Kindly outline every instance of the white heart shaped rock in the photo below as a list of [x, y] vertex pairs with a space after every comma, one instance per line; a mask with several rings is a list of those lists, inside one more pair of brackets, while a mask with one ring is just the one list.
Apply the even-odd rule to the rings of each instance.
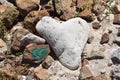
[[59, 59], [61, 63], [65, 66], [70, 69], [77, 69], [81, 62], [81, 55], [84, 47], [87, 41], [90, 28], [89, 27], [88, 23], [84, 20], [80, 18], [74, 18], [69, 20], [65, 22], [58, 21], [46, 16], [47, 17], [43, 17], [38, 23], [37, 22], [36, 29], [41, 36], [43, 36], [44, 40], [45, 38], [46, 40], [50, 45]]

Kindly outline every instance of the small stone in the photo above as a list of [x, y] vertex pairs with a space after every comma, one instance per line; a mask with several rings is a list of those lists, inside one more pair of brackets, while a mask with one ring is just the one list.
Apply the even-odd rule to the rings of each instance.
[[111, 70], [111, 74], [112, 80], [120, 80], [120, 66], [116, 66]]
[[120, 36], [120, 28], [118, 28], [118, 31], [117, 36]]
[[29, 12], [33, 10], [38, 10], [39, 8], [39, 0], [16, 0], [16, 4], [19, 9], [20, 13], [23, 17]]
[[113, 23], [116, 24], [120, 24], [120, 14], [114, 14], [114, 19]]
[[[44, 17], [37, 23], [36, 28], [39, 34], [45, 38], [46, 40], [50, 45], [59, 59], [61, 63], [65, 66], [70, 69], [77, 69], [79, 66], [81, 62], [81, 55], [84, 47], [88, 39], [89, 30], [90, 30], [88, 23], [84, 20], [80, 18], [74, 18], [67, 20], [69, 21], [64, 22], [58, 21], [50, 17], [46, 17], [48, 16]], [[81, 32], [82, 31], [84, 32]]]
[[45, 60], [43, 61], [42, 66], [43, 68], [47, 69], [51, 66], [54, 61], [54, 60], [51, 56], [47, 56]]
[[40, 68], [38, 67], [34, 69], [35, 76], [39, 79], [42, 80], [48, 80], [48, 79], [51, 75], [51, 73], [46, 69]]
[[99, 29], [101, 26], [99, 22], [96, 22], [92, 23], [93, 30], [94, 29]]
[[7, 45], [1, 38], [0, 41], [0, 53], [5, 54], [7, 51], [8, 50]]
[[106, 74], [101, 74], [92, 79], [93, 80], [111, 80], [110, 76], [109, 76]]
[[120, 5], [115, 5], [113, 8], [113, 9], [115, 12], [115, 13], [119, 14], [120, 12]]
[[93, 77], [93, 75], [91, 71], [88, 67], [85, 66], [81, 68], [80, 73], [81, 71], [80, 76], [80, 80], [84, 80], [89, 79], [92, 77]]
[[25, 67], [21, 66], [16, 66], [16, 68], [15, 69], [17, 73], [23, 75], [27, 75], [28, 73], [27, 69]]
[[45, 16], [49, 16], [49, 13], [45, 10], [39, 10], [37, 11], [32, 11], [29, 13], [27, 15], [24, 20], [25, 28], [28, 29], [28, 30], [34, 32], [32, 33], [36, 33], [36, 31], [35, 26], [38, 21], [43, 17]]
[[31, 44], [27, 45], [23, 53], [23, 59], [29, 62], [39, 63], [40, 62], [46, 58], [46, 57], [50, 52], [50, 50], [49, 45], [40, 45], [34, 44]]
[[105, 9], [106, 7], [106, 3], [102, 0], [95, 0], [94, 3], [93, 8], [93, 12], [97, 15], [101, 14]]
[[90, 63], [89, 62], [87, 59], [84, 59], [82, 63], [82, 66], [84, 66]]
[[13, 7], [9, 6], [6, 6], [0, 5], [0, 21], [3, 21], [4, 25], [8, 28], [11, 28], [11, 26], [18, 16], [19, 14], [19, 12], [15, 7], [11, 6]]
[[118, 49], [114, 51], [113, 52], [111, 56], [111, 58], [113, 62], [113, 64], [120, 64], [120, 49]]
[[101, 44], [108, 43], [109, 39], [109, 34], [108, 33], [104, 33], [101, 38], [100, 44], [101, 42]]

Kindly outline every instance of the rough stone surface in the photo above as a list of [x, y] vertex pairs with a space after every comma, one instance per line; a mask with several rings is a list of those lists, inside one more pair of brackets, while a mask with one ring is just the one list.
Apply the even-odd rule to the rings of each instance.
[[111, 80], [110, 76], [106, 74], [101, 74], [92, 79], [90, 80]]
[[120, 78], [120, 66], [115, 66], [111, 71], [112, 80], [119, 80]]
[[[61, 63], [65, 66], [71, 69], [75, 69], [78, 68], [78, 67], [81, 62], [81, 54], [85, 44], [86, 44], [88, 37], [89, 30], [89, 26], [86, 21], [80, 18], [74, 18], [69, 20], [65, 22], [60, 23], [60, 22], [55, 20], [50, 17], [44, 17], [37, 23], [36, 28], [39, 34], [44, 37], [53, 49], [55, 53], [58, 57]], [[70, 31], [71, 33], [68, 32]]]
[[16, 9], [16, 8], [12, 6], [8, 6], [0, 5], [0, 20], [2, 20], [7, 28], [11, 28], [11, 26], [18, 16], [19, 15], [19, 11], [17, 10]]
[[113, 9], [115, 12], [116, 13], [120, 13], [120, 5], [115, 5], [113, 8]]
[[[49, 45], [38, 45], [34, 44], [30, 44], [28, 45], [27, 45], [23, 53], [24, 56], [23, 57], [26, 61], [31, 62], [38, 63], [45, 59], [46, 57], [50, 52], [50, 50]], [[48, 50], [46, 51], [48, 52], [44, 51], [44, 49], [39, 50], [39, 51], [40, 52], [36, 51], [34, 54], [33, 50], [36, 49], [37, 50], [40, 48], [41, 48], [44, 47]]]
[[16, 4], [19, 9], [21, 15], [24, 16], [29, 12], [33, 10], [35, 10], [39, 9], [39, 0], [16, 0]]
[[45, 16], [49, 16], [49, 13], [45, 10], [40, 10], [36, 11], [32, 11], [29, 13], [27, 15], [24, 20], [25, 28], [29, 30], [30, 31], [34, 32], [35, 34], [36, 31], [35, 26], [36, 24], [41, 18]]
[[114, 50], [111, 56], [111, 58], [114, 64], [120, 64], [120, 49], [116, 49], [118, 50]]

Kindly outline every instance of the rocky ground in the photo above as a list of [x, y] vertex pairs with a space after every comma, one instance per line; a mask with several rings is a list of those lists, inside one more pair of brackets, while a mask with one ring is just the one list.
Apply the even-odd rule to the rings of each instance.
[[[0, 0], [0, 80], [120, 80], [120, 0]], [[66, 21], [73, 18], [80, 17], [88, 22], [90, 29], [87, 41], [82, 41], [86, 43], [83, 45], [84, 49], [81, 48], [82, 50], [79, 66], [79, 67], [72, 69], [69, 66], [73, 65], [71, 64], [68, 66], [64, 66], [64, 65], [66, 61], [61, 59], [58, 55], [62, 55], [62, 57], [67, 56], [63, 54], [57, 54], [57, 52], [52, 48], [54, 47], [51, 42], [55, 40], [50, 40], [42, 37], [47, 33], [46, 31], [43, 35], [38, 33], [40, 32], [36, 30], [36, 24], [45, 16], [49, 16], [58, 21], [63, 22], [61, 21]], [[87, 36], [83, 33], [87, 30], [83, 29], [84, 31], [79, 32], [84, 36]], [[72, 59], [68, 57], [67, 58], [71, 63], [73, 62], [73, 57]], [[67, 34], [71, 34], [71, 38], [72, 36], [72, 31]], [[49, 24], [53, 26], [56, 24], [52, 23], [54, 24]], [[57, 35], [58, 34], [62, 31], [58, 31]], [[81, 27], [85, 27], [87, 26], [83, 26]], [[64, 33], [63, 37], [66, 33]], [[75, 57], [74, 58], [77, 58], [77, 56]], [[76, 26], [73, 27], [76, 28]], [[74, 54], [71, 55], [74, 56]], [[49, 28], [48, 31], [50, 30]], [[59, 43], [58, 46], [60, 45]]]

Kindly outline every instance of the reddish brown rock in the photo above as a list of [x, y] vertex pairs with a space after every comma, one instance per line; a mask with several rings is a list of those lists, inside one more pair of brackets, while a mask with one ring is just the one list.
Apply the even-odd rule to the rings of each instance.
[[94, 0], [93, 11], [96, 15], [98, 15], [102, 13], [105, 9], [106, 8], [106, 4], [104, 0]]
[[[45, 59], [50, 52], [50, 50], [49, 45], [40, 45], [34, 44], [31, 44], [27, 45], [23, 53], [24, 57], [23, 55], [24, 60], [28, 61], [29, 62], [39, 63], [40, 62]], [[46, 52], [46, 50], [47, 50], [47, 51]]]
[[48, 79], [51, 75], [51, 73], [46, 69], [40, 68], [38, 67], [34, 69], [35, 76], [39, 79], [42, 80], [48, 80]]
[[99, 29], [101, 26], [99, 22], [96, 22], [92, 23], [93, 30], [94, 29]]
[[49, 13], [45, 10], [40, 10], [36, 11], [32, 11], [29, 13], [27, 15], [24, 20], [25, 28], [28, 29], [28, 30], [33, 32], [36, 33], [35, 24], [36, 26], [36, 24], [41, 18], [45, 16], [49, 16]]
[[0, 20], [3, 21], [4, 25], [8, 28], [11, 28], [11, 26], [18, 16], [19, 15], [19, 11], [18, 10], [17, 11], [15, 7], [7, 6], [0, 5]]
[[120, 28], [118, 28], [117, 36], [120, 36]]
[[93, 75], [89, 68], [85, 66], [83, 68], [82, 66], [80, 73], [81, 71], [80, 76], [80, 80], [84, 80], [89, 79], [92, 77], [93, 77]]
[[21, 15], [24, 16], [29, 12], [33, 10], [38, 10], [39, 8], [39, 0], [16, 0], [16, 4], [19, 9]]
[[114, 19], [113, 23], [116, 24], [120, 24], [120, 14], [116, 14], [114, 15]]
[[101, 38], [100, 44], [101, 42], [101, 44], [108, 43], [109, 39], [109, 34], [108, 33], [104, 33]]
[[28, 71], [25, 67], [21, 66], [16, 66], [15, 70], [16, 70], [17, 73], [23, 75], [27, 75], [28, 73]]
[[114, 12], [119, 14], [120, 12], [120, 5], [115, 5], [113, 8]]

